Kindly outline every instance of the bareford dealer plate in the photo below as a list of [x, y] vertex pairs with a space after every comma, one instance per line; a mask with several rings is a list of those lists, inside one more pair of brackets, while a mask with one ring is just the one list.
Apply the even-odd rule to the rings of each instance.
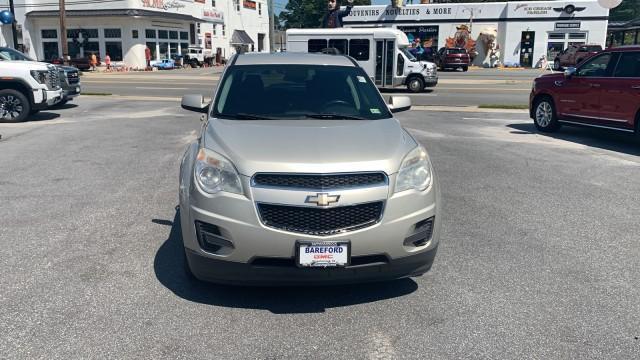
[[350, 242], [308, 242], [298, 241], [296, 244], [296, 255], [297, 265], [300, 267], [343, 267], [349, 265], [350, 257]]

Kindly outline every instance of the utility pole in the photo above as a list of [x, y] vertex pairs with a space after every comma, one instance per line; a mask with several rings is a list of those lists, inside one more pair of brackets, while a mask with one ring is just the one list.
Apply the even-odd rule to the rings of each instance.
[[269, 36], [270, 52], [274, 52], [275, 44], [275, 21], [274, 4], [274, 0], [268, 0], [269, 14], [269, 25], [270, 29], [269, 32]]
[[66, 24], [66, 19], [65, 0], [59, 0], [59, 14], [60, 30], [60, 34], [59, 38], [61, 42], [61, 45], [63, 57], [63, 64], [68, 66], [69, 62], [69, 58], [67, 37]]
[[13, 47], [14, 49], [18, 50], [17, 34], [16, 23], [16, 18], [14, 6], [14, 2], [13, 0], [9, 0], [10, 10], [11, 14], [12, 14], [14, 19], [11, 25], [12, 29]]

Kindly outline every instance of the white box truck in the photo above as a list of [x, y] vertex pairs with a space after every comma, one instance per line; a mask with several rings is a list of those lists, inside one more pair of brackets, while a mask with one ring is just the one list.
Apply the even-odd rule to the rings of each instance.
[[406, 86], [410, 92], [421, 92], [427, 87], [435, 87], [438, 81], [437, 71], [435, 63], [417, 60], [408, 50], [409, 42], [406, 35], [400, 30], [389, 28], [340, 28], [338, 29], [291, 29], [286, 31], [286, 49], [290, 52], [327, 53], [348, 55], [355, 59], [379, 88], [389, 88], [401, 86]]

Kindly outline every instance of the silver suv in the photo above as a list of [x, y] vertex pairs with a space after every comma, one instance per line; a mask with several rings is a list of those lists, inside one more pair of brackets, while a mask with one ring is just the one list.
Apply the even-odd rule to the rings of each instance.
[[392, 114], [411, 108], [408, 97], [392, 97], [387, 105], [365, 72], [350, 57], [314, 54], [239, 54], [230, 60], [215, 93], [212, 104], [204, 103], [202, 95], [186, 95], [182, 101], [182, 108], [207, 114], [200, 138], [187, 148], [181, 163], [179, 195], [181, 225], [188, 273], [199, 279], [221, 283], [246, 284], [320, 284], [387, 280], [420, 275], [431, 269], [438, 244], [441, 206], [437, 180], [426, 150], [403, 128]]

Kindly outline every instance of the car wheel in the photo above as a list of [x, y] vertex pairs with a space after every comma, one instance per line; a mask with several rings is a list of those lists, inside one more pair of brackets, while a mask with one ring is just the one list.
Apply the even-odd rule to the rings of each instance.
[[554, 70], [559, 71], [563, 70], [562, 69], [560, 63], [560, 61], [556, 59], [554, 62]]
[[424, 90], [425, 84], [422, 78], [418, 77], [411, 77], [407, 83], [407, 89], [415, 94]]
[[463, 66], [462, 69], [463, 72], [467, 72], [468, 70], [468, 66]]
[[31, 107], [29, 101], [21, 92], [11, 89], [0, 90], [0, 122], [10, 122], [12, 123], [25, 121], [31, 111]]
[[554, 105], [552, 99], [549, 97], [542, 97], [534, 102], [534, 123], [536, 127], [539, 131], [546, 132], [553, 132], [557, 130], [561, 125], [558, 123]]

